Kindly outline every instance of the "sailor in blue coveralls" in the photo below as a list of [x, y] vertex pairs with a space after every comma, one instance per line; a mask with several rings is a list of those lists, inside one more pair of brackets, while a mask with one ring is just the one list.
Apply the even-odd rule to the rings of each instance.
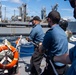
[[35, 50], [31, 58], [30, 65], [31, 65], [30, 69], [31, 68], [30, 72], [31, 70], [31, 75], [40, 75], [41, 71], [40, 66], [43, 56], [44, 55], [39, 53], [37, 45], [41, 42], [42, 42], [44, 37], [44, 33], [40, 24], [40, 20], [41, 21], [39, 17], [37, 16], [35, 16], [31, 21], [34, 26], [32, 29], [28, 38], [26, 38], [28, 41], [32, 41], [33, 42], [35, 46]]
[[[68, 42], [67, 37], [64, 31], [59, 25], [60, 24], [58, 24], [60, 20], [60, 16], [59, 12], [55, 11], [51, 11], [48, 15], [48, 21], [50, 28], [46, 33], [44, 37], [44, 39], [42, 45], [39, 50], [41, 51], [39, 52], [44, 52], [44, 50], [47, 50], [47, 54], [46, 52], [47, 56], [49, 56], [51, 59], [51, 57], [56, 56], [57, 56], [67, 53], [68, 49]], [[57, 71], [59, 72], [57, 73], [62, 75], [64, 70], [66, 66], [67, 65], [57, 62], [53, 62]], [[63, 71], [60, 70], [64, 69], [63, 70]]]
[[53, 59], [54, 63], [56, 61], [57, 62], [61, 62], [67, 64], [71, 64], [70, 68], [68, 70], [67, 75], [76, 75], [76, 46], [75, 46], [68, 51], [70, 52], [59, 56], [55, 56]]
[[[76, 45], [68, 51], [70, 52], [59, 56], [57, 56], [53, 57], [53, 61], [55, 62], [59, 61], [57, 62], [61, 62], [65, 64], [71, 64], [70, 69], [69, 67], [68, 71], [66, 75], [76, 75]], [[74, 9], [74, 13], [73, 14], [75, 15], [73, 15], [76, 20], [76, 0], [69, 0], [71, 7], [75, 8]]]

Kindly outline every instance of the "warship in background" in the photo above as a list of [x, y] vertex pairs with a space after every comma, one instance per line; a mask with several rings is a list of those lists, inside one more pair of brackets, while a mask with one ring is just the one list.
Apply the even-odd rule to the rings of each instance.
[[[14, 12], [14, 16], [11, 17], [11, 21], [8, 21], [6, 17], [6, 6], [5, 9], [5, 13], [4, 20], [2, 20], [2, 10], [1, 12], [2, 5], [0, 1], [0, 36], [18, 36], [23, 35], [24, 36], [28, 36], [30, 32], [33, 25], [31, 25], [33, 24], [29, 22], [30, 20], [31, 19], [35, 16], [29, 17], [31, 16], [27, 16], [26, 7], [28, 6], [26, 4], [22, 4], [22, 6], [18, 7], [19, 11], [19, 15], [16, 16], [15, 13], [15, 9]], [[41, 24], [42, 25], [44, 33], [46, 33], [46, 32], [49, 28], [48, 29], [48, 24], [46, 18], [46, 9], [44, 6], [41, 10], [41, 21], [42, 19]], [[69, 25], [68, 28], [70, 30], [75, 34], [76, 34], [76, 28], [75, 30], [76, 26], [75, 24], [76, 24], [75, 20], [74, 22], [69, 20], [68, 18]], [[57, 2], [52, 8], [53, 12], [55, 9], [57, 12], [58, 6]]]
[[[29, 17], [31, 16], [27, 16], [26, 9], [27, 5], [26, 4], [22, 4], [22, 6], [18, 7], [19, 11], [19, 15], [16, 16], [15, 13], [15, 9], [14, 12], [14, 16], [11, 17], [11, 21], [8, 21], [6, 17], [6, 6], [5, 9], [5, 13], [4, 20], [2, 20], [2, 10], [1, 12], [2, 5], [0, 1], [0, 36], [12, 36], [12, 35], [16, 36], [14, 35], [18, 36], [22, 35], [27, 36], [30, 32], [32, 27], [32, 23], [28, 22], [35, 16]], [[41, 12], [41, 16], [42, 20], [41, 24], [43, 28], [43, 29], [45, 33], [48, 29], [48, 27], [47, 24], [48, 26], [46, 19], [46, 8], [42, 8]]]

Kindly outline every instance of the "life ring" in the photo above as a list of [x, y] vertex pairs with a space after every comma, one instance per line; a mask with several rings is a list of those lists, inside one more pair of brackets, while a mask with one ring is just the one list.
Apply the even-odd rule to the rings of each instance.
[[0, 52], [4, 50], [6, 50], [10, 49], [12, 51], [13, 55], [14, 56], [12, 61], [10, 63], [6, 64], [4, 64], [0, 63], [0, 69], [9, 69], [15, 66], [18, 61], [19, 55], [17, 50], [15, 50], [17, 49], [12, 46], [9, 46], [9, 49], [6, 45], [2, 45], [1, 47], [0, 45]]

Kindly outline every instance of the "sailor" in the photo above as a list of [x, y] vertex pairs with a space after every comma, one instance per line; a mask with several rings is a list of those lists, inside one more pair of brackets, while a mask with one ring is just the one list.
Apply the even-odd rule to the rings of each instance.
[[[44, 37], [44, 39], [41, 45], [39, 45], [39, 52], [42, 53], [46, 52], [46, 55], [50, 58], [48, 59], [52, 59], [52, 57], [61, 55], [67, 53], [68, 49], [68, 41], [65, 33], [63, 29], [59, 26], [59, 22], [61, 17], [60, 18], [60, 13], [56, 11], [51, 11], [48, 15], [47, 20], [50, 28], [46, 33]], [[59, 75], [63, 75], [64, 71], [66, 67], [66, 65], [58, 62], [53, 62], [54, 65]], [[54, 73], [51, 73], [53, 71], [50, 70], [50, 74], [48, 73], [46, 74], [50, 75], [54, 75]], [[48, 67], [51, 67], [49, 62], [46, 63], [48, 63]]]
[[68, 26], [68, 22], [67, 21], [62, 19], [61, 21], [60, 19], [59, 26], [65, 31], [66, 31]]
[[71, 41], [70, 38], [72, 36], [72, 32], [71, 31], [67, 29], [68, 25], [68, 21], [66, 20], [60, 20], [59, 25], [65, 32], [67, 36], [68, 41]]
[[[65, 64], [71, 64], [71, 65], [66, 75], [76, 75], [76, 45], [68, 51], [70, 52], [59, 56], [54, 56], [53, 59], [54, 62], [61, 62]], [[76, 0], [69, 0], [70, 4], [74, 9], [74, 17], [76, 20]]]
[[76, 6], [74, 9], [74, 15], [73, 15], [76, 20]]
[[55, 56], [53, 59], [54, 62], [61, 62], [65, 64], [71, 64], [71, 65], [68, 70], [66, 74], [67, 75], [76, 75], [76, 45], [68, 51], [70, 52], [59, 56]]
[[27, 36], [26, 38], [28, 41], [32, 41], [35, 46], [35, 50], [31, 58], [30, 62], [31, 68], [30, 66], [31, 70], [29, 71], [31, 71], [31, 75], [40, 75], [41, 71], [40, 66], [43, 56], [43, 54], [40, 54], [38, 48], [38, 44], [43, 41], [44, 35], [44, 33], [40, 24], [41, 20], [40, 20], [39, 16], [35, 16], [31, 21], [33, 25], [33, 27], [28, 38]]
[[73, 15], [73, 16], [76, 20], [76, 0], [69, 0], [71, 7], [74, 8]]

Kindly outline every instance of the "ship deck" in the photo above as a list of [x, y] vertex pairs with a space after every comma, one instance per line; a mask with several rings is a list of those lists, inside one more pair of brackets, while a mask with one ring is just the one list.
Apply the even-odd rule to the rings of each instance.
[[[26, 72], [25, 69], [26, 65], [30, 65], [30, 60], [31, 56], [27, 57], [24, 57], [19, 59], [19, 70], [18, 74], [14, 74], [17, 75], [29, 75], [29, 72]], [[44, 57], [42, 61], [40, 68], [41, 66], [42, 71], [43, 71], [46, 64], [45, 59]]]
[[[26, 71], [25, 68], [28, 64], [29, 67], [30, 63], [31, 56], [22, 56], [24, 57], [19, 57], [18, 66], [19, 64], [18, 69], [18, 73], [16, 74], [10, 74], [13, 75], [29, 75], [29, 72]], [[44, 57], [43, 59], [40, 66], [42, 70], [42, 72], [43, 72], [46, 65], [45, 59], [46, 60]], [[68, 43], [68, 51], [69, 53], [69, 49], [75, 46], [74, 44]], [[2, 74], [5, 75], [9, 75], [7, 74]], [[1, 73], [0, 75], [2, 75]]]
[[[12, 75], [29, 75], [30, 72], [28, 70], [28, 73], [25, 69], [25, 68], [28, 64], [29, 67], [30, 63], [30, 60], [31, 56], [27, 57], [25, 57], [19, 58], [19, 60], [18, 70], [17, 74], [9, 74]], [[45, 59], [44, 57], [42, 61], [40, 68], [41, 66], [42, 71], [43, 71], [46, 64]], [[8, 74], [4, 74], [0, 72], [0, 75], [10, 75], [7, 73]]]

